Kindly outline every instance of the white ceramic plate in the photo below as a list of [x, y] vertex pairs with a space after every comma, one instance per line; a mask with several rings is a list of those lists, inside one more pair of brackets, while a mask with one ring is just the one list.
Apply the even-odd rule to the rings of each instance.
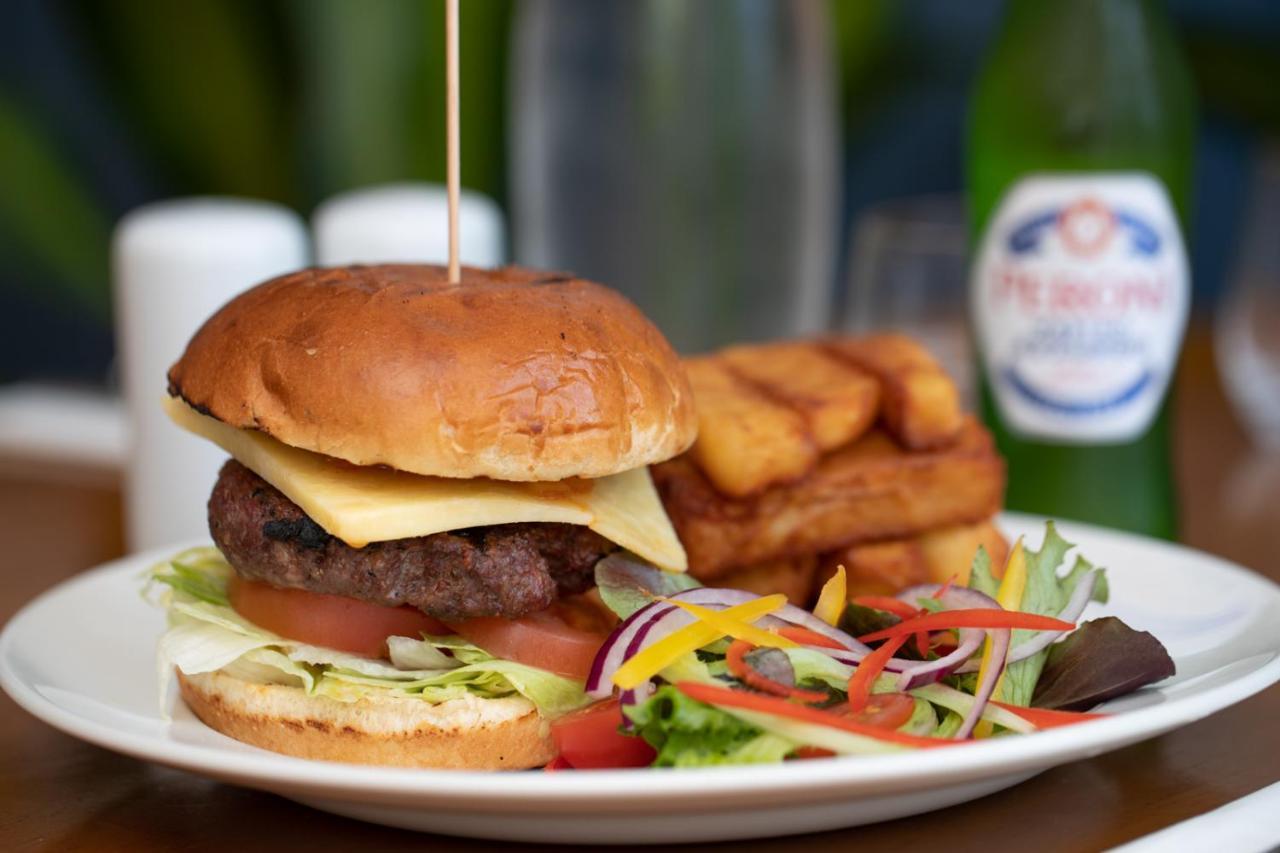
[[[13, 619], [0, 636], [0, 685], [30, 713], [73, 736], [132, 756], [282, 795], [336, 813], [394, 826], [474, 837], [545, 842], [614, 843], [725, 840], [824, 830], [901, 817], [960, 803], [1010, 786], [1050, 767], [1118, 748], [1190, 723], [1258, 692], [1280, 679], [1280, 587], [1244, 569], [1190, 549], [1080, 524], [1062, 524], [1062, 534], [1109, 571], [1113, 601], [1105, 607], [1094, 605], [1085, 618], [1111, 613], [1161, 638], [1179, 665], [1176, 679], [1110, 704], [1115, 716], [1093, 723], [944, 750], [722, 769], [499, 773], [402, 770], [297, 760], [243, 745], [207, 729], [178, 703], [169, 722], [158, 711], [154, 648], [164, 620], [138, 596], [141, 572], [166, 553], [134, 556], [89, 571], [37, 598]], [[1010, 514], [1002, 526], [1038, 544], [1043, 528], [1038, 520]]]

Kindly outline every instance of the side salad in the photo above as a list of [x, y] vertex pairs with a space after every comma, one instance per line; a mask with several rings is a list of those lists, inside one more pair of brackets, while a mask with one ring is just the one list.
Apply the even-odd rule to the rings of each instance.
[[782, 595], [758, 596], [743, 591], [699, 587], [687, 576], [665, 574], [615, 555], [596, 566], [601, 598], [622, 620], [599, 652], [585, 686], [596, 704], [552, 724], [562, 755], [550, 769], [637, 766], [687, 767], [939, 748], [982, 738], [1023, 734], [1098, 718], [1086, 709], [1174, 674], [1174, 664], [1157, 639], [1112, 617], [1076, 624], [1090, 601], [1106, 602], [1108, 589], [1104, 570], [1077, 556], [1068, 571], [1060, 571], [1071, 548], [1050, 522], [1037, 552], [1018, 541], [998, 578], [984, 549], [975, 556], [968, 585], [917, 585], [892, 596], [859, 597], [846, 604], [844, 574], [840, 570], [824, 588], [812, 613], [789, 604]]

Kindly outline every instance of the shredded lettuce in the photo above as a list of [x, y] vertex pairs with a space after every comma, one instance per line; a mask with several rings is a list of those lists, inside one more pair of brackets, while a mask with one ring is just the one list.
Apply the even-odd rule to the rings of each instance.
[[[1046, 523], [1045, 535], [1040, 550], [1024, 549], [1027, 565], [1027, 581], [1019, 609], [1026, 612], [1052, 616], [1058, 615], [1066, 605], [1078, 583], [1091, 572], [1098, 572], [1091, 600], [1105, 603], [1108, 597], [1108, 588], [1104, 571], [1078, 554], [1069, 572], [1061, 576], [1057, 572], [1074, 545], [1061, 537], [1052, 521]], [[1047, 650], [1010, 665], [1002, 678], [1001, 699], [1007, 703], [1024, 706], [1029, 705], [1048, 654]], [[998, 594], [999, 582], [994, 576], [989, 555], [984, 548], [980, 548], [972, 564], [969, 586], [994, 598]], [[1035, 632], [1015, 629], [1012, 636], [1012, 647], [1034, 637]]]
[[242, 618], [228, 604], [225, 587], [232, 571], [215, 548], [191, 549], [152, 569], [144, 595], [167, 612], [170, 628], [160, 640], [158, 659], [163, 708], [173, 666], [190, 675], [222, 669], [247, 680], [296, 686], [314, 695], [322, 695], [343, 701], [355, 701], [371, 695], [400, 695], [437, 703], [472, 695], [488, 698], [521, 695], [534, 704], [544, 716], [554, 717], [587, 704], [583, 683], [536, 668], [495, 658], [458, 637], [390, 638], [390, 663], [282, 638]]
[[912, 715], [898, 730], [904, 733], [919, 736], [930, 736], [935, 732], [938, 726], [938, 719], [931, 703], [919, 698], [914, 698], [914, 707]]
[[671, 685], [663, 685], [646, 701], [627, 708], [625, 712], [639, 734], [658, 752], [653, 766], [668, 767], [684, 767], [779, 762], [797, 748], [796, 742], [764, 731], [726, 712], [690, 698]]
[[936, 737], [947, 739], [953, 738], [959, 732], [964, 720], [963, 716], [951, 710], [947, 710], [942, 721], [935, 730], [934, 735]]

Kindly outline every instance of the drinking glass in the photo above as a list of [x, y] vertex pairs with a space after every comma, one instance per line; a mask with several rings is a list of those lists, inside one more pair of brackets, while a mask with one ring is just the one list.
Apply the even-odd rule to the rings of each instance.
[[1248, 212], [1243, 229], [1237, 270], [1216, 316], [1215, 347], [1218, 366], [1227, 394], [1256, 444], [1267, 451], [1280, 451], [1280, 241], [1277, 237], [1277, 228], [1280, 223], [1280, 149], [1273, 149], [1261, 159]]
[[974, 355], [968, 320], [967, 275], [967, 237], [962, 200], [959, 196], [933, 195], [901, 198], [878, 203], [864, 211], [854, 222], [839, 329], [855, 333], [889, 330], [902, 331], [923, 343], [954, 378], [965, 405], [974, 407]]
[[839, 187], [833, 60], [827, 4], [821, 0], [528, 0], [517, 4], [512, 85], [513, 227], [516, 261], [534, 266], [569, 270], [617, 288], [641, 306], [679, 350], [695, 352], [737, 341], [807, 333], [829, 326]]

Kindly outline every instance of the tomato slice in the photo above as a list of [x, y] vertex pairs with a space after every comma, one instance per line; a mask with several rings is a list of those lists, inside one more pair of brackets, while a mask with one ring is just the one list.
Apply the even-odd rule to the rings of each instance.
[[560, 753], [559, 758], [575, 769], [598, 769], [649, 766], [657, 753], [642, 737], [620, 734], [618, 729], [624, 720], [617, 699], [609, 699], [557, 719], [551, 723], [551, 733]]
[[889, 730], [897, 729], [907, 722], [914, 712], [915, 701], [909, 694], [895, 693], [872, 694], [863, 709], [849, 718], [856, 722], [871, 727]]
[[[888, 730], [896, 730], [908, 721], [914, 712], [915, 701], [911, 696], [901, 693], [882, 693], [872, 695], [868, 704], [857, 714], [850, 713], [847, 706], [837, 713], [855, 723], [872, 728]], [[791, 755], [792, 759], [808, 759], [835, 756], [834, 752], [822, 748], [810, 746], [802, 746]]]
[[386, 656], [386, 639], [390, 636], [420, 637], [424, 633], [440, 635], [449, 633], [443, 624], [413, 607], [387, 607], [344, 596], [321, 594], [299, 589], [285, 589], [233, 575], [226, 588], [232, 609], [250, 622], [289, 639], [373, 658]]
[[448, 624], [452, 631], [493, 656], [539, 668], [568, 677], [585, 680], [598, 651], [607, 638], [607, 630], [601, 629], [597, 623], [585, 618], [582, 610], [565, 611], [565, 607], [554, 606], [545, 610], [516, 619], [494, 617], [480, 618]]
[[836, 753], [830, 750], [824, 748], [805, 745], [799, 747], [789, 756], [789, 760], [806, 760], [820, 758], [834, 757]]

